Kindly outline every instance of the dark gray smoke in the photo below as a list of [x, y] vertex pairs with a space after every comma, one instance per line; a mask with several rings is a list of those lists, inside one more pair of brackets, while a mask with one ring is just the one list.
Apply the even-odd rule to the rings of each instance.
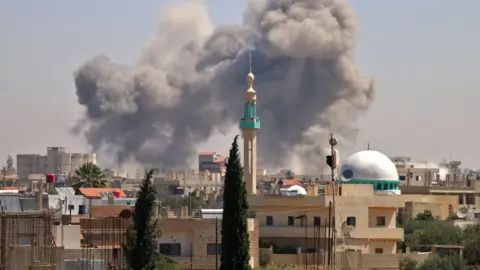
[[79, 103], [86, 108], [86, 114], [77, 128], [84, 128], [87, 140], [95, 150], [105, 149], [117, 155], [119, 164], [132, 157], [140, 163], [176, 167], [188, 166], [197, 152], [197, 144], [206, 141], [213, 135], [236, 126], [242, 114], [242, 94], [246, 87], [246, 74], [248, 70], [248, 54], [252, 54], [255, 82], [259, 103], [258, 113], [263, 122], [259, 134], [258, 151], [262, 165], [271, 167], [288, 166], [304, 171], [318, 171], [319, 165], [325, 163], [321, 152], [325, 149], [330, 123], [344, 135], [349, 135], [351, 125], [361, 113], [367, 110], [373, 99], [374, 89], [372, 80], [361, 75], [354, 62], [354, 55], [357, 26], [353, 12], [344, 0], [253, 0], [249, 5], [243, 25], [212, 26], [206, 8], [197, 2], [184, 2], [167, 8], [162, 17], [158, 34], [143, 51], [137, 63], [131, 66], [118, 65], [102, 54], [88, 61], [75, 72], [75, 81]]

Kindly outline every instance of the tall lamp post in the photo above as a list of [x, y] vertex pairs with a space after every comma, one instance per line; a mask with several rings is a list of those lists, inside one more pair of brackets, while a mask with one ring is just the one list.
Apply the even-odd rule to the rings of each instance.
[[338, 142], [336, 138], [335, 138], [331, 132], [329, 141], [331, 153], [331, 178], [333, 189], [333, 195], [332, 197], [333, 205], [332, 232], [332, 242], [331, 249], [332, 255], [331, 257], [332, 263], [329, 262], [329, 265], [331, 265], [332, 269], [335, 269], [335, 263], [336, 243], [336, 226], [335, 222], [336, 208], [335, 200], [336, 194], [336, 189], [337, 187], [335, 181], [335, 169], [337, 165], [336, 163], [337, 163], [335, 151], [334, 146], [336, 146]]
[[[304, 247], [306, 250], [307, 246], [307, 216], [304, 214], [295, 217], [295, 219], [301, 220], [302, 223], [305, 230], [304, 241]], [[307, 258], [307, 254], [305, 251], [301, 251], [304, 253], [304, 263], [305, 269], [308, 269]]]

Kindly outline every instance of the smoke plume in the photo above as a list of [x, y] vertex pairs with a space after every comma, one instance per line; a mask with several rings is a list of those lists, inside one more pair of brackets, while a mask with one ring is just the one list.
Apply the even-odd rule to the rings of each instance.
[[286, 166], [303, 171], [318, 171], [319, 165], [324, 163], [323, 150], [328, 143], [329, 126], [333, 124], [341, 136], [348, 136], [357, 116], [369, 108], [374, 96], [373, 81], [360, 73], [354, 62], [354, 56], [357, 27], [354, 13], [344, 0], [253, 0], [246, 11], [243, 25], [225, 25], [213, 26], [205, 6], [197, 2], [185, 1], [165, 9], [162, 15], [158, 32], [141, 54], [137, 62], [130, 66], [119, 65], [102, 54], [89, 60], [74, 73], [78, 102], [86, 108], [86, 114], [76, 127], [77, 132], [84, 131], [88, 142], [96, 150], [105, 149], [116, 156], [120, 164], [132, 158], [143, 164], [153, 164], [168, 167], [188, 166], [197, 153], [196, 145], [221, 132], [226, 132], [237, 125], [242, 114], [243, 102], [242, 95], [247, 86], [246, 77], [249, 67], [249, 54], [252, 55], [254, 73], [256, 77], [254, 86], [258, 94], [258, 113], [262, 121], [258, 142], [258, 154], [263, 166], [271, 167]]

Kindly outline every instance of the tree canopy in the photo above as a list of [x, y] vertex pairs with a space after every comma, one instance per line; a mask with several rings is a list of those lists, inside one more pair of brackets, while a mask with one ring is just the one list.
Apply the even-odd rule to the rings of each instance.
[[77, 190], [82, 187], [87, 186], [97, 188], [107, 187], [108, 183], [102, 170], [98, 165], [91, 163], [87, 163], [82, 165], [77, 169], [75, 171], [73, 177], [73, 188]]
[[247, 195], [245, 185], [243, 178], [243, 168], [240, 162], [240, 156], [237, 142], [238, 136], [236, 136], [233, 141], [230, 151], [226, 171], [223, 199], [224, 203], [222, 222], [222, 230], [221, 261], [220, 270], [245, 270], [250, 269], [249, 263], [250, 259], [249, 250], [249, 238], [247, 224], [248, 208]]
[[158, 266], [160, 258], [159, 249], [157, 242], [158, 237], [162, 234], [157, 225], [157, 221], [153, 219], [153, 212], [156, 206], [156, 192], [152, 183], [152, 179], [156, 170], [151, 170], [146, 173], [141, 185], [138, 198], [136, 202], [133, 214], [133, 222], [132, 227], [128, 229], [126, 236], [126, 243], [124, 247], [127, 263], [132, 270], [153, 270]]
[[471, 266], [480, 264], [480, 224], [476, 223], [462, 228], [455, 226], [452, 220], [443, 221], [434, 218], [429, 210], [426, 210], [404, 224], [405, 242], [406, 246], [410, 247], [411, 251], [419, 251], [423, 252], [430, 251], [429, 245], [461, 245], [464, 247], [463, 254], [463, 262], [460, 258], [458, 249], [437, 249], [437, 256], [426, 261], [418, 266], [411, 262], [405, 263], [402, 269], [411, 270], [409, 269], [422, 270], [436, 269], [445, 270], [462, 270], [467, 266]]

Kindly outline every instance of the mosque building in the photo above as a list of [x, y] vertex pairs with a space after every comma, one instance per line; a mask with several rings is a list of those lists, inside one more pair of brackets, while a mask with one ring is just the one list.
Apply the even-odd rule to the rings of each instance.
[[355, 153], [344, 162], [340, 168], [337, 182], [340, 186], [344, 184], [369, 184], [373, 185], [374, 194], [379, 195], [402, 195], [399, 186], [400, 182], [396, 167], [390, 159], [379, 151], [371, 150], [366, 150]]

